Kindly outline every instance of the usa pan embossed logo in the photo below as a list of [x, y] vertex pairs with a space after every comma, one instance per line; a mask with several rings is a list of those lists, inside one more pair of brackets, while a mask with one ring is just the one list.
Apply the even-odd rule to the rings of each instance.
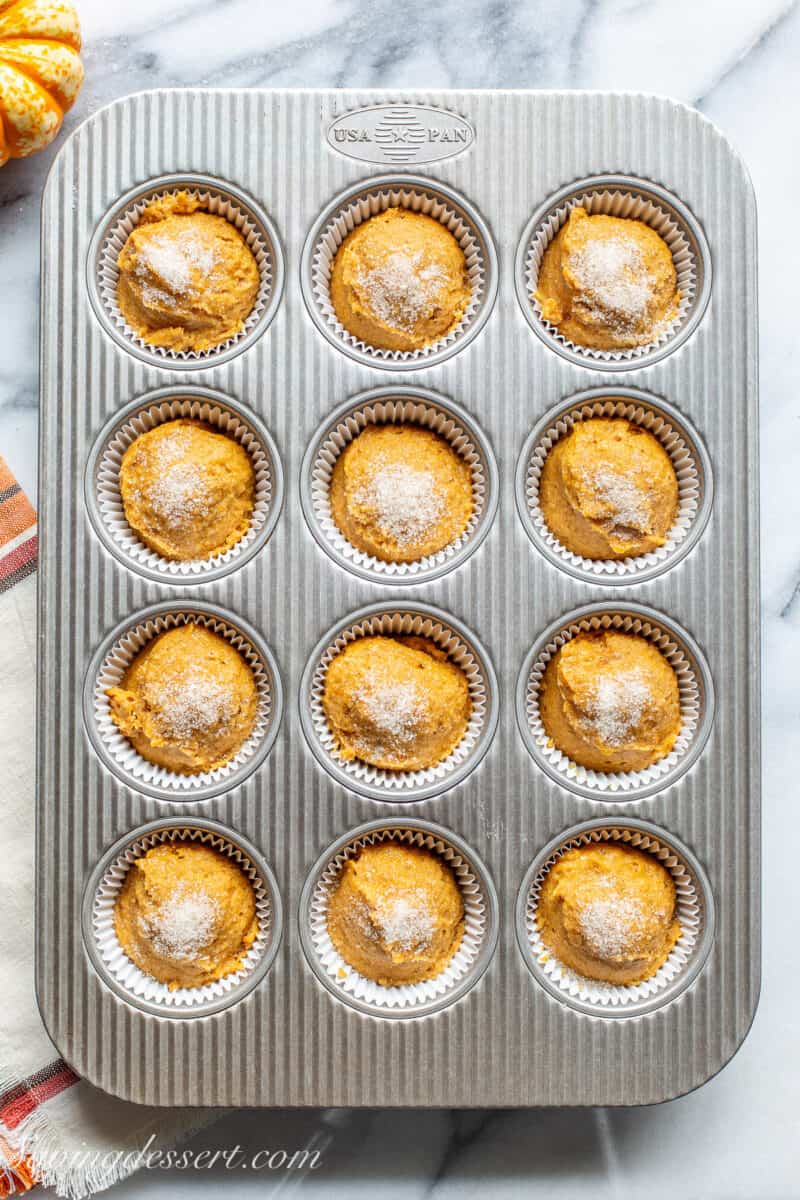
[[332, 122], [327, 131], [327, 141], [333, 149], [349, 157], [370, 163], [399, 165], [429, 163], [451, 157], [468, 149], [474, 141], [475, 133], [471, 124], [459, 115], [449, 111], [421, 105], [395, 105], [381, 104], [360, 109], [341, 115]]

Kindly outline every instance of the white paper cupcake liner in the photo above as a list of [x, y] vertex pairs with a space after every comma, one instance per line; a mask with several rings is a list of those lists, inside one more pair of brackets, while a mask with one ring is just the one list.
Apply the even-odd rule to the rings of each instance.
[[[385, 1016], [411, 1016], [455, 1000], [475, 981], [475, 973], [487, 942], [495, 931], [491, 929], [490, 906], [486, 883], [469, 862], [446, 838], [420, 829], [391, 827], [372, 831], [356, 837], [331, 857], [317, 878], [302, 918], [306, 922], [313, 964], [319, 975], [334, 994], [360, 1010]], [[327, 926], [328, 906], [345, 862], [355, 857], [363, 847], [388, 841], [423, 848], [438, 854], [452, 870], [460, 890], [464, 907], [464, 933], [460, 946], [440, 974], [427, 981], [393, 986], [382, 985], [360, 974], [342, 958], [332, 943]]]
[[[519, 720], [532, 754], [542, 767], [563, 786], [594, 798], [607, 799], [631, 799], [660, 790], [670, 784], [691, 765], [704, 743], [710, 723], [711, 688], [709, 672], [700, 661], [695, 660], [662, 623], [633, 611], [615, 612], [610, 606], [574, 620], [568, 620], [536, 651], [529, 669], [524, 669], [518, 696]], [[539, 709], [539, 693], [547, 665], [560, 648], [580, 632], [594, 632], [608, 629], [638, 635], [655, 645], [674, 669], [678, 682], [681, 724], [673, 749], [657, 762], [642, 770], [609, 772], [596, 771], [577, 764], [554, 745], [544, 727]]]
[[[131, 787], [169, 798], [184, 800], [199, 798], [236, 786], [253, 770], [271, 744], [280, 714], [275, 672], [265, 649], [260, 649], [237, 628], [214, 614], [192, 609], [176, 609], [151, 615], [132, 625], [116, 639], [103, 657], [91, 681], [91, 703], [93, 726], [108, 765]], [[108, 689], [120, 684], [125, 673], [139, 652], [160, 633], [191, 623], [196, 623], [221, 636], [239, 651], [252, 671], [257, 690], [257, 710], [253, 731], [236, 755], [227, 763], [213, 770], [192, 774], [181, 774], [152, 763], [138, 753], [112, 720]]]
[[[409, 398], [389, 394], [348, 410], [319, 443], [304, 477], [308, 487], [308, 511], [315, 534], [328, 553], [343, 566], [383, 582], [418, 582], [441, 574], [443, 568], [460, 563], [480, 543], [476, 536], [490, 513], [490, 482], [488, 465], [475, 435], [466, 422], [436, 403], [417, 396]], [[352, 545], [340, 530], [333, 517], [330, 496], [331, 480], [336, 461], [349, 444], [368, 426], [393, 424], [415, 426], [438, 433], [469, 466], [472, 479], [473, 512], [463, 533], [440, 551], [411, 562], [388, 562], [363, 552]]]
[[[451, 625], [431, 614], [400, 609], [373, 612], [353, 621], [331, 637], [324, 649], [316, 651], [305, 675], [301, 699], [304, 728], [316, 755], [332, 774], [354, 790], [379, 799], [415, 800], [425, 798], [457, 783], [474, 767], [486, 751], [496, 724], [495, 682], [488, 663], [479, 650]], [[379, 768], [357, 759], [346, 760], [340, 752], [324, 711], [322, 700], [327, 670], [338, 653], [355, 640], [368, 636], [404, 637], [414, 636], [428, 639], [445, 652], [450, 660], [461, 668], [467, 678], [471, 707], [468, 725], [460, 741], [447, 758], [430, 768], [408, 771]]]
[[[276, 272], [276, 246], [262, 220], [256, 218], [243, 201], [236, 198], [222, 186], [194, 186], [189, 176], [185, 184], [177, 182], [165, 187], [156, 186], [140, 193], [116, 216], [99, 244], [96, 263], [96, 284], [97, 294], [111, 327], [119, 340], [134, 347], [146, 357], [164, 363], [204, 364], [232, 350], [250, 336], [268, 312], [275, 292], [274, 279]], [[208, 213], [225, 218], [238, 230], [253, 255], [259, 271], [260, 281], [253, 307], [239, 332], [218, 345], [204, 351], [176, 351], [166, 347], [153, 345], [132, 330], [119, 308], [117, 297], [119, 277], [118, 256], [129, 236], [139, 223], [145, 209], [153, 202], [181, 191], [200, 200]]]
[[[202, 397], [177, 395], [144, 404], [117, 425], [109, 437], [102, 434], [104, 443], [99, 451], [92, 487], [94, 505], [108, 543], [115, 553], [132, 567], [173, 582], [201, 582], [208, 576], [218, 577], [226, 568], [233, 569], [263, 545], [272, 530], [277, 512], [272, 509], [276, 470], [274, 457], [264, 440], [246, 419], [232, 408]], [[119, 476], [122, 459], [129, 446], [141, 435], [166, 422], [179, 419], [190, 419], [199, 421], [230, 437], [248, 452], [255, 474], [255, 497], [249, 528], [234, 546], [201, 559], [173, 560], [163, 557], [142, 542], [128, 524], [122, 501]]]
[[[361, 189], [358, 194], [345, 197], [313, 237], [310, 253], [309, 274], [310, 304], [316, 312], [319, 326], [333, 344], [346, 349], [363, 361], [381, 366], [426, 365], [432, 358], [438, 361], [459, 349], [488, 316], [497, 282], [492, 277], [488, 236], [482, 232], [480, 219], [464, 201], [452, 202], [446, 194], [435, 187], [399, 179], [381, 186], [377, 181], [374, 189]], [[469, 304], [458, 325], [433, 344], [414, 351], [389, 350], [372, 346], [349, 333], [337, 318], [330, 295], [331, 274], [336, 253], [349, 233], [366, 220], [392, 207], [401, 207], [436, 219], [453, 235], [464, 252], [471, 291]]]
[[[704, 507], [707, 517], [709, 505], [704, 505], [704, 490], [709, 481], [708, 467], [701, 457], [698, 445], [689, 432], [663, 413], [655, 402], [651, 405], [644, 396], [618, 396], [613, 391], [602, 397], [579, 400], [558, 412], [546, 429], [525, 447], [518, 503], [530, 536], [552, 562], [589, 581], [629, 583], [657, 574], [675, 564], [694, 543], [695, 525]], [[650, 552], [623, 559], [590, 559], [568, 550], [549, 529], [539, 502], [539, 491], [542, 471], [549, 452], [560, 439], [566, 436], [582, 421], [598, 417], [623, 418], [652, 434], [669, 455], [678, 483], [678, 506], [674, 522], [663, 545]]]
[[[621, 363], [643, 359], [675, 339], [688, 320], [697, 301], [700, 267], [694, 240], [690, 238], [676, 210], [659, 201], [643, 186], [640, 192], [633, 181], [630, 186], [590, 188], [576, 192], [555, 205], [531, 232], [524, 257], [524, 283], [528, 306], [557, 349], [568, 351], [572, 357], [594, 362]], [[676, 316], [657, 331], [657, 336], [649, 343], [627, 349], [603, 350], [580, 345], [565, 337], [558, 328], [543, 317], [540, 304], [535, 298], [540, 267], [546, 250], [576, 207], [583, 207], [589, 215], [601, 215], [637, 220], [646, 224], [664, 239], [672, 255], [677, 277], [677, 287], [681, 294]]]
[[[227, 996], [234, 1003], [237, 991], [259, 965], [275, 935], [272, 900], [267, 883], [258, 868], [240, 848], [215, 832], [198, 827], [177, 826], [148, 833], [133, 841], [112, 861], [102, 875], [92, 902], [91, 926], [96, 948], [105, 970], [126, 996], [136, 998], [166, 1013], [215, 1004]], [[182, 987], [174, 989], [146, 974], [128, 958], [117, 937], [114, 922], [115, 906], [125, 880], [133, 863], [156, 845], [178, 841], [194, 842], [209, 846], [230, 857], [243, 871], [254, 888], [259, 929], [255, 940], [247, 952], [239, 969], [211, 983], [195, 987]]]
[[[676, 983], [696, 957], [704, 928], [705, 903], [694, 874], [676, 851], [653, 835], [638, 829], [611, 825], [607, 828], [594, 828], [566, 838], [540, 865], [521, 899], [524, 904], [524, 925], [531, 969], [569, 1002], [598, 1015], [648, 1005], [663, 994], [665, 1001], [674, 997]], [[652, 854], [671, 874], [676, 889], [676, 912], [681, 928], [680, 937], [664, 963], [651, 977], [637, 984], [621, 985], [593, 980], [578, 974], [557, 959], [545, 946], [538, 927], [537, 910], [542, 886], [551, 867], [570, 849], [601, 842], [613, 842], [630, 846]]]

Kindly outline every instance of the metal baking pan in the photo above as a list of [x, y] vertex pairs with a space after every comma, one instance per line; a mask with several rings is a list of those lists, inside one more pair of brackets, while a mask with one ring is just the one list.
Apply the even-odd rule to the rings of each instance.
[[[42, 217], [37, 962], [38, 1003], [54, 1043], [79, 1073], [109, 1092], [143, 1103], [211, 1105], [615, 1105], [659, 1102], [703, 1084], [736, 1052], [753, 1018], [759, 983], [759, 782], [758, 455], [755, 202], [745, 168], [723, 136], [698, 113], [659, 97], [593, 93], [196, 90], [135, 94], [96, 113], [64, 144], [47, 182]], [[388, 828], [456, 855], [476, 899], [476, 952], [450, 991], [398, 1011], [342, 989], [315, 957], [314, 908], [330, 857]], [[246, 980], [201, 1003], [171, 1003], [116, 975], [99, 948], [104, 871], [147, 839], [178, 835], [222, 840], [248, 863], [270, 913], [263, 954]], [[455, 555], [418, 572], [381, 572], [341, 551], [315, 501], [314, 448], [335, 434], [342, 415], [376, 404], [403, 411], [417, 396], [426, 420], [462, 422], [487, 491], [479, 522]], [[236, 769], [187, 790], [121, 761], [99, 713], [97, 674], [118, 631], [191, 616], [218, 623], [256, 656], [266, 689], [262, 740]], [[314, 715], [315, 657], [360, 622], [428, 622], [474, 663], [481, 717], [462, 762], [416, 787], [333, 767]], [[138, 556], [119, 532], [98, 463], [132, 416], [176, 404], [207, 404], [260, 445], [271, 488], [264, 531], [217, 570], [180, 573]], [[534, 454], [556, 423], [588, 404], [631, 404], [645, 421], [670, 422], [686, 444], [691, 530], [680, 546], [637, 571], [604, 572], [559, 557], [527, 505]], [[657, 851], [679, 876], [693, 932], [684, 957], [664, 986], [622, 1005], [570, 993], [531, 949], [529, 919], [536, 874], [566, 840], [630, 838]], [[535, 741], [527, 708], [539, 654], [578, 621], [615, 621], [665, 639], [686, 670], [689, 731], [677, 763], [631, 785], [575, 776]], [[577, 195], [598, 203], [610, 192], [656, 208], [679, 231], [690, 282], [678, 329], [650, 352], [606, 360], [574, 351], [536, 316], [527, 286], [540, 222]], [[267, 271], [258, 310], [244, 335], [215, 356], [174, 359], [129, 339], [113, 309], [113, 238], [139, 198], [183, 184], [203, 191], [245, 223]], [[408, 204], [439, 205], [471, 241], [477, 297], [461, 334], [433, 352], [399, 360], [346, 341], [325, 312], [320, 233], [355, 206], [402, 194]]]

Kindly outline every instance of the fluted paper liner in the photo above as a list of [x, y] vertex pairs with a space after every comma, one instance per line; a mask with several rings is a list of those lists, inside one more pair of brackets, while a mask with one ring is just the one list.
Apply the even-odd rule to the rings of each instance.
[[[582, 192], [570, 197], [550, 211], [533, 233], [525, 259], [525, 280], [527, 297], [539, 320], [556, 344], [582, 357], [609, 362], [633, 360], [646, 356], [672, 339], [688, 319], [696, 298], [698, 270], [695, 252], [680, 222], [674, 214], [650, 197], [632, 187]], [[657, 330], [657, 335], [651, 342], [628, 349], [602, 350], [577, 344], [564, 336], [557, 327], [543, 317], [540, 304], [535, 298], [540, 267], [546, 250], [576, 207], [583, 207], [589, 215], [604, 215], [641, 221], [662, 237], [671, 252], [677, 276], [677, 288], [681, 294], [675, 318]]]
[[[406, 1015], [414, 1009], [441, 999], [456, 988], [473, 969], [489, 932], [489, 910], [482, 881], [458, 851], [443, 839], [425, 831], [393, 828], [377, 831], [355, 838], [334, 856], [322, 872], [310, 898], [308, 911], [302, 918], [308, 921], [313, 948], [321, 968], [344, 1000], [367, 1011], [376, 1008], [386, 1009], [385, 1016], [401, 1009]], [[393, 841], [429, 850], [439, 855], [452, 870], [460, 891], [464, 907], [464, 934], [458, 949], [439, 975], [427, 981], [390, 986], [382, 985], [360, 974], [341, 957], [330, 939], [327, 924], [328, 905], [346, 860], [354, 858], [363, 847], [388, 841]]]
[[[176, 611], [150, 617], [133, 626], [117, 639], [104, 658], [94, 685], [93, 708], [95, 724], [106, 750], [121, 777], [133, 787], [143, 783], [173, 792], [176, 798], [191, 800], [193, 790], [221, 784], [238, 773], [256, 753], [276, 717], [269, 669], [257, 649], [246, 636], [220, 618], [209, 614], [181, 611], [176, 606]], [[221, 636], [239, 651], [252, 670], [257, 690], [257, 707], [255, 724], [251, 735], [232, 759], [216, 769], [195, 774], [181, 774], [152, 763], [139, 754], [113, 721], [107, 689], [119, 685], [126, 671], [137, 655], [150, 641], [163, 632], [190, 623], [196, 623]]]
[[[525, 473], [523, 502], [533, 536], [567, 565], [597, 579], [613, 577], [635, 580], [636, 576], [655, 567], [668, 567], [676, 552], [688, 536], [699, 511], [703, 486], [698, 466], [698, 454], [690, 440], [663, 415], [640, 400], [611, 397], [579, 404], [561, 413], [551, 426], [538, 438], [529, 455]], [[579, 422], [599, 417], [623, 418], [652, 434], [669, 456], [678, 482], [678, 505], [675, 518], [663, 545], [650, 552], [622, 559], [590, 559], [569, 550], [562, 544], [548, 526], [539, 502], [540, 481], [546, 458], [556, 443], [571, 432]]]
[[[563, 779], [564, 787], [576, 782], [602, 796], [633, 791], [652, 785], [672, 774], [689, 752], [701, 719], [702, 699], [700, 685], [693, 666], [684, 650], [663, 627], [646, 618], [627, 613], [601, 612], [568, 624], [556, 633], [539, 654], [531, 669], [525, 693], [525, 717], [539, 754]], [[613, 630], [642, 636], [658, 648], [673, 668], [678, 682], [681, 723], [672, 751], [649, 767], [636, 771], [601, 772], [584, 767], [572, 760], [552, 743], [544, 727], [539, 710], [539, 692], [546, 667], [558, 650], [580, 632], [596, 632], [602, 630]]]
[[[340, 632], [322, 654], [312, 678], [308, 700], [314, 734], [326, 757], [353, 779], [384, 790], [388, 798], [414, 799], [414, 793], [439, 780], [445, 780], [474, 754], [487, 720], [489, 705], [489, 685], [479, 658], [457, 632], [434, 617], [398, 610], [367, 616]], [[430, 768], [408, 771], [379, 768], [357, 759], [347, 760], [341, 755], [323, 708], [322, 699], [327, 669], [336, 656], [346, 645], [364, 636], [406, 637], [415, 636], [429, 639], [447, 653], [449, 659], [463, 670], [468, 683], [471, 709], [468, 725], [460, 741], [447, 758]]]
[[[99, 458], [94, 487], [97, 509], [108, 534], [120, 554], [135, 565], [158, 571], [168, 578], [202, 581], [203, 575], [222, 566], [235, 567], [239, 558], [257, 541], [269, 522], [274, 485], [274, 468], [268, 448], [244, 417], [211, 401], [193, 396], [157, 402], [144, 406], [117, 428], [107, 442]], [[128, 524], [122, 501], [119, 476], [122, 459], [129, 446], [141, 435], [164, 423], [179, 419], [190, 419], [200, 421], [232, 439], [246, 450], [251, 460], [255, 476], [254, 504], [248, 529], [234, 546], [201, 559], [183, 560], [167, 559], [143, 543]]]
[[[113, 324], [124, 339], [149, 354], [165, 360], [204, 363], [241, 342], [257, 325], [266, 311], [272, 295], [275, 250], [252, 216], [242, 204], [227, 193], [223, 187], [217, 188], [194, 187], [188, 181], [185, 187], [175, 185], [140, 195], [117, 218], [104, 237], [99, 251], [97, 269], [97, 290], [102, 303]], [[128, 324], [119, 308], [117, 296], [119, 276], [118, 256], [129, 236], [140, 222], [144, 210], [152, 203], [179, 192], [185, 192], [191, 197], [200, 200], [208, 214], [225, 217], [241, 235], [253, 256], [259, 271], [260, 281], [254, 304], [240, 331], [218, 345], [202, 351], [176, 351], [166, 347], [154, 345], [135, 333]]]
[[[126, 992], [151, 1004], [162, 1006], [165, 1012], [203, 1005], [229, 995], [234, 1002], [236, 989], [260, 962], [273, 936], [273, 910], [268, 888], [258, 869], [241, 849], [213, 831], [177, 825], [173, 828], [151, 832], [132, 842], [106, 869], [96, 891], [92, 909], [92, 930], [101, 959], [110, 975]], [[254, 889], [258, 922], [258, 932], [239, 969], [211, 983], [195, 987], [181, 987], [173, 990], [143, 971], [128, 958], [117, 937], [114, 922], [116, 902], [133, 862], [156, 845], [176, 841], [199, 842], [229, 856], [244, 872]]]
[[[342, 203], [317, 236], [311, 259], [311, 299], [322, 317], [332, 339], [348, 346], [377, 362], [421, 362], [445, 349], [456, 351], [460, 341], [479, 313], [486, 289], [489, 266], [484, 255], [480, 238], [466, 211], [458, 212], [444, 196], [436, 192], [398, 180], [396, 186], [379, 188]], [[401, 207], [434, 218], [452, 233], [464, 253], [471, 292], [469, 303], [459, 323], [444, 336], [432, 344], [413, 351], [398, 351], [376, 347], [359, 339], [347, 331], [336, 316], [330, 294], [330, 282], [335, 256], [348, 234], [366, 220], [392, 207]]]
[[[468, 428], [452, 414], [421, 398], [399, 399], [370, 402], [346, 414], [320, 445], [311, 466], [310, 491], [312, 512], [318, 528], [335, 558], [345, 566], [353, 564], [385, 581], [412, 576], [420, 581], [443, 564], [455, 558], [472, 539], [487, 510], [489, 482], [482, 457]], [[336, 462], [342, 452], [366, 427], [392, 424], [416, 426], [440, 434], [468, 465], [471, 471], [473, 512], [463, 533], [439, 551], [410, 562], [388, 562], [363, 552], [352, 545], [339, 528], [333, 517], [330, 498], [331, 479]]]
[[[640, 830], [611, 827], [607, 829], [594, 829], [566, 839], [542, 866], [532, 881], [525, 903], [525, 923], [532, 956], [542, 974], [562, 991], [567, 998], [596, 1006], [598, 1011], [621, 1008], [656, 996], [675, 980], [687, 966], [702, 933], [703, 911], [693, 874], [675, 851], [651, 835]], [[558, 960], [544, 944], [537, 924], [537, 909], [542, 886], [551, 867], [570, 849], [599, 842], [617, 842], [651, 853], [669, 872], [674, 882], [676, 894], [676, 912], [681, 928], [680, 937], [662, 966], [649, 978], [637, 984], [621, 985], [590, 979], [580, 975]]]

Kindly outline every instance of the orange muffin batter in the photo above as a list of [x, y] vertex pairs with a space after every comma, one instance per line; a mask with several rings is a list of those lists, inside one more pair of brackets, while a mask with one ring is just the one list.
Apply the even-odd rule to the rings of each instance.
[[363, 847], [355, 858], [347, 860], [328, 908], [328, 932], [341, 957], [360, 974], [384, 986], [421, 982], [439, 975], [460, 945], [464, 928], [464, 909], [460, 891], [451, 868], [437, 855], [424, 849], [387, 842]]
[[443, 438], [428, 430], [406, 425], [368, 426], [349, 444], [336, 461], [331, 480], [330, 497], [333, 517], [342, 534], [359, 550], [388, 562], [410, 562], [439, 551], [463, 533], [473, 512], [471, 468]]
[[562, 963], [586, 978], [622, 985], [636, 984], [652, 976], [664, 963], [682, 932], [676, 916], [676, 889], [670, 873], [652, 854], [624, 845], [597, 843], [570, 849], [556, 861], [545, 878], [537, 908], [537, 922], [544, 945]]
[[589, 769], [606, 772], [642, 770], [665, 756], [672, 748], [682, 725], [677, 674], [663, 654], [643, 636], [609, 630], [578, 633], [558, 650], [545, 668], [539, 698], [540, 715], [545, 729], [553, 744], [573, 761]]
[[240, 867], [231, 858], [204, 844], [175, 842], [156, 845], [133, 862], [117, 898], [114, 915], [116, 933], [125, 954], [145, 973], [172, 989], [206, 985], [239, 969], [258, 932], [255, 896], [252, 885]]
[[350, 643], [329, 663], [321, 703], [343, 759], [358, 759], [381, 768], [396, 770], [417, 770], [435, 765], [449, 756], [466, 731], [472, 705], [465, 673], [428, 639], [411, 637], [395, 638], [367, 635]]
[[624, 419], [593, 418], [578, 422], [567, 436], [559, 439], [547, 455], [542, 472], [539, 493], [541, 509], [548, 527], [565, 548], [588, 559], [621, 559], [645, 554], [664, 544], [678, 509], [678, 481], [668, 454], [652, 434]]
[[677, 314], [680, 295], [671, 251], [662, 237], [642, 221], [598, 214], [590, 216], [583, 207], [575, 207], [564, 225], [547, 248], [542, 259], [535, 295], [545, 320], [558, 327], [560, 333], [574, 344], [602, 350], [628, 349], [653, 342]]
[[414, 351], [438, 341], [459, 323], [469, 304], [471, 290], [464, 253], [453, 235], [436, 219], [395, 206], [366, 220], [347, 236], [335, 255], [331, 277], [331, 298], [337, 318], [348, 332], [370, 346], [397, 351]]
[[257, 690], [252, 670], [238, 650], [223, 637], [197, 623], [189, 623], [159, 634], [137, 654], [118, 686], [108, 689], [111, 718], [141, 756], [153, 763], [182, 774], [196, 774], [215, 769], [235, 757], [252, 732], [256, 720]]
[[117, 257], [119, 272], [117, 298], [121, 313], [134, 333], [149, 345], [178, 352], [211, 350], [240, 332], [255, 303], [260, 281], [258, 265], [243, 237], [229, 220], [203, 210], [203, 202], [183, 191], [154, 201], [143, 210], [138, 224], [131, 232]]
[[120, 467], [119, 482], [126, 520], [141, 541], [163, 557], [176, 560], [204, 559], [222, 553], [240, 541], [249, 528], [255, 498], [255, 475], [250, 455], [237, 441], [194, 420], [178, 419], [163, 423], [137, 437], [126, 450]]

